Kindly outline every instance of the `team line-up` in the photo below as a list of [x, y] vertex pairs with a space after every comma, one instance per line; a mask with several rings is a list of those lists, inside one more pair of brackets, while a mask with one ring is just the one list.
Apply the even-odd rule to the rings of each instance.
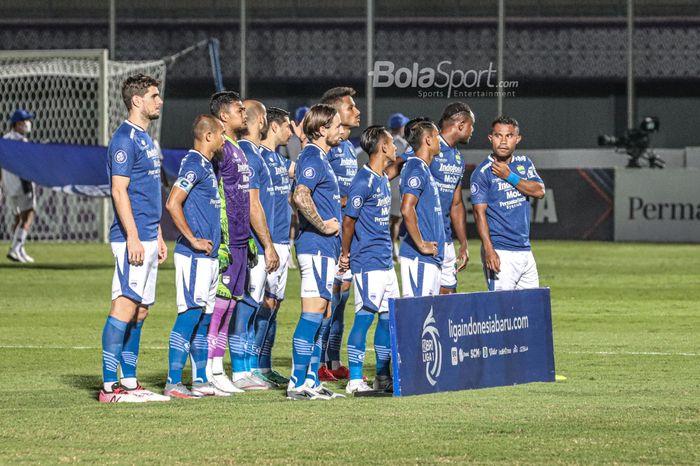
[[[385, 126], [370, 126], [361, 133], [360, 145], [370, 161], [358, 169], [357, 154], [348, 139], [351, 130], [361, 125], [352, 87], [332, 88], [296, 122], [287, 111], [242, 98], [234, 91], [220, 91], [210, 98], [210, 115], [198, 115], [193, 124], [193, 147], [182, 160], [179, 173], [165, 205], [179, 233], [174, 252], [178, 314], [169, 338], [169, 370], [163, 396], [143, 388], [137, 378], [140, 335], [149, 307], [155, 302], [157, 268], [169, 255], [159, 226], [162, 210], [159, 152], [147, 132], [150, 121], [159, 118], [162, 105], [158, 81], [142, 74], [126, 78], [121, 91], [129, 116], [113, 134], [108, 150], [108, 167], [115, 218], [109, 235], [115, 262], [111, 308], [102, 335], [103, 386], [98, 399], [102, 402], [141, 402], [223, 395], [282, 387], [290, 400], [327, 400], [345, 397], [324, 386], [322, 382], [348, 378], [346, 393], [392, 389], [388, 299], [455, 292], [458, 272], [469, 262], [465, 210], [460, 189], [466, 164], [456, 146], [470, 141], [476, 118], [467, 103], [449, 102], [437, 124], [427, 118], [409, 119], [398, 114]], [[501, 115], [492, 122], [489, 137], [493, 150], [471, 175], [471, 198], [477, 230], [482, 242], [481, 258], [489, 291], [539, 287], [538, 272], [529, 244], [530, 197], [543, 198], [544, 185], [529, 157], [513, 153], [521, 138], [518, 121]], [[292, 367], [289, 379], [273, 369], [271, 355], [276, 336], [277, 314], [284, 299], [293, 245], [301, 277], [301, 314], [292, 339]], [[403, 289], [400, 293], [393, 260], [391, 179], [399, 178], [400, 199], [393, 203], [403, 220], [398, 258]], [[378, 318], [375, 335], [376, 375], [371, 386], [362, 374], [367, 334], [376, 314]], [[343, 336], [343, 311], [354, 284], [355, 319], [347, 340], [348, 367], [342, 366], [340, 353]], [[294, 163], [277, 151], [296, 137], [302, 148]], [[293, 205], [300, 220], [293, 244], [289, 240]], [[189, 356], [192, 368], [192, 384], [188, 389], [181, 376]], [[228, 344], [231, 360], [231, 377], [226, 374], [223, 359]], [[456, 252], [452, 234], [461, 244]]]

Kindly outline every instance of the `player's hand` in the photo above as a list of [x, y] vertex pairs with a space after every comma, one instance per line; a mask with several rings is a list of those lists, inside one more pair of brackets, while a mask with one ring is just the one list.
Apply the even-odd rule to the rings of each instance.
[[484, 258], [486, 267], [490, 270], [496, 273], [500, 273], [500, 259], [498, 255], [493, 248], [489, 250], [485, 251], [485, 256]]
[[333, 218], [324, 221], [325, 229], [325, 234], [330, 236], [333, 235], [338, 235], [340, 231], [340, 225], [338, 221], [334, 216]]
[[349, 255], [343, 254], [340, 255], [338, 266], [338, 272], [344, 274], [350, 267], [350, 262]]
[[162, 237], [158, 237], [158, 263], [159, 265], [163, 263], [164, 263], [167, 258], [168, 249], [166, 244]]
[[301, 146], [303, 147], [306, 145], [307, 141], [306, 135], [304, 134], [303, 129], [303, 119], [302, 122], [301, 122], [297, 125], [295, 121], [291, 121], [290, 123], [293, 131], [296, 136], [298, 137], [301, 142]]
[[276, 271], [279, 267], [279, 257], [276, 251], [272, 245], [268, 246], [270, 247], [265, 248], [265, 260], [267, 274]]
[[141, 242], [138, 238], [127, 238], [127, 243], [128, 261], [130, 265], [135, 266], [142, 266], [144, 261], [145, 253], [144, 248]]
[[498, 178], [505, 179], [510, 175], [511, 171], [506, 163], [495, 160], [492, 163], [491, 172], [492, 170], [493, 175], [497, 176]]
[[460, 247], [459, 253], [458, 256], [458, 261], [457, 272], [459, 272], [464, 269], [465, 269], [469, 261], [469, 255], [467, 247]]
[[207, 256], [210, 255], [212, 251], [213, 247], [212, 241], [207, 239], [201, 238], [195, 238], [191, 244], [193, 249], [205, 252]]
[[419, 246], [419, 251], [424, 255], [429, 255], [436, 256], [438, 253], [438, 247], [437, 242], [431, 241], [423, 241]]

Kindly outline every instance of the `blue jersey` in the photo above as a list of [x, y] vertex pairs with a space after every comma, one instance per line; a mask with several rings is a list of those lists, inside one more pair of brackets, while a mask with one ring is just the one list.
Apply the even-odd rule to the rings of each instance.
[[393, 268], [392, 255], [392, 242], [389, 224], [391, 205], [391, 190], [389, 180], [386, 174], [379, 175], [365, 165], [358, 173], [354, 179], [350, 189], [344, 215], [356, 219], [355, 228], [350, 251], [350, 261], [352, 273], [361, 273], [376, 270], [387, 270]]
[[[458, 149], [451, 146], [440, 136], [440, 153], [436, 155], [430, 165], [430, 169], [439, 191], [444, 223], [446, 239], [450, 243], [452, 240], [452, 228], [450, 215], [450, 211], [455, 189], [461, 185], [466, 163]], [[414, 155], [413, 149], [409, 148], [401, 157], [405, 160], [409, 157]]]
[[196, 238], [211, 239], [213, 246], [210, 256], [199, 250], [194, 250], [189, 242], [181, 235], [177, 238], [175, 252], [189, 256], [217, 258], [221, 239], [221, 233], [220, 216], [221, 202], [218, 189], [218, 183], [211, 162], [204, 157], [200, 152], [191, 149], [182, 160], [177, 180], [175, 186], [185, 191], [188, 195], [183, 205], [184, 216], [192, 232]]
[[[514, 251], [530, 250], [529, 232], [530, 228], [530, 200], [508, 182], [494, 175], [491, 170], [493, 156], [491, 155], [478, 166], [471, 176], [471, 201], [473, 205], [480, 204], [487, 204], [486, 216], [491, 240], [495, 249]], [[530, 159], [526, 156], [514, 155], [508, 165], [511, 171], [524, 179], [537, 182], [543, 183]]]
[[408, 158], [402, 169], [400, 179], [400, 187], [401, 195], [411, 194], [419, 198], [416, 207], [416, 211], [419, 230], [424, 241], [437, 241], [438, 251], [437, 256], [421, 254], [407, 231], [406, 236], [400, 247], [400, 256], [411, 259], [418, 258], [420, 262], [432, 263], [440, 266], [444, 257], [445, 233], [438, 187], [426, 163], [420, 158], [414, 156]]
[[283, 157], [278, 153], [262, 145], [260, 154], [268, 167], [272, 181], [273, 191], [273, 201], [274, 217], [270, 227], [270, 231], [273, 243], [280, 244], [289, 244], [289, 234], [291, 221], [292, 209], [289, 202], [290, 186], [289, 170], [291, 163], [289, 160]]
[[352, 182], [358, 170], [357, 157], [353, 144], [347, 140], [341, 140], [338, 146], [331, 148], [328, 154], [328, 160], [336, 176], [338, 181], [341, 198], [347, 197]]
[[[260, 202], [265, 213], [268, 228], [271, 232], [274, 221], [274, 212], [273, 203], [274, 189], [269, 169], [267, 165], [262, 158], [259, 147], [253, 143], [244, 139], [238, 141], [239, 145], [245, 154], [248, 161], [248, 165], [250, 172], [249, 185], [249, 189], [257, 189], [259, 193]], [[261, 255], [263, 251], [263, 247], [255, 231], [251, 228], [252, 234]]]
[[[341, 223], [341, 208], [338, 182], [326, 155], [321, 148], [314, 144], [307, 144], [297, 160], [296, 175], [296, 183], [308, 187], [311, 191], [312, 199], [320, 216], [324, 221], [335, 217]], [[296, 241], [296, 254], [319, 254], [337, 260], [340, 254], [340, 235], [325, 235], [321, 233], [300, 213], [299, 218], [299, 231]]]
[[[160, 160], [159, 153], [148, 133], [141, 128], [125, 120], [113, 134], [108, 149], [107, 169], [110, 187], [112, 182], [112, 176], [123, 176], [131, 179], [127, 191], [140, 241], [149, 241], [156, 240], [158, 236], [158, 225], [161, 219], [162, 209]], [[126, 233], [122, 225], [112, 201], [114, 210], [114, 221], [111, 227], [109, 236], [110, 242], [126, 242]]]

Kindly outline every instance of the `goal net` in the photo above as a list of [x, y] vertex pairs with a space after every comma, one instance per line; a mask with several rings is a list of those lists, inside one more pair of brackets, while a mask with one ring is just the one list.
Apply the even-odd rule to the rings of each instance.
[[[110, 136], [127, 116], [121, 97], [121, 85], [126, 77], [138, 73], [149, 75], [163, 82], [160, 91], [164, 93], [166, 66], [162, 60], [146, 62], [119, 62], [107, 60], [107, 50], [78, 50], [48, 51], [0, 51], [0, 126], [4, 135], [9, 129], [9, 116], [17, 108], [23, 108], [35, 114], [30, 141], [92, 145], [107, 145]], [[29, 233], [29, 239], [49, 241], [95, 241], [104, 239], [112, 219], [111, 205], [108, 199], [75, 195], [48, 188], [37, 186], [37, 206], [35, 222]], [[11, 240], [13, 215], [3, 203], [0, 207], [0, 241]], [[160, 119], [149, 126], [151, 137], [158, 141], [160, 133]]]

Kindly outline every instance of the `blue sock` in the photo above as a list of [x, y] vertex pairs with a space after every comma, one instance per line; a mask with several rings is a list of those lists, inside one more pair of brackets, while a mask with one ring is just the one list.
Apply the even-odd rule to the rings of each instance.
[[136, 369], [139, 355], [141, 331], [144, 323], [142, 319], [141, 321], [133, 321], [129, 322], [126, 331], [122, 350], [120, 360], [123, 378], [137, 378]]
[[197, 382], [204, 383], [208, 381], [206, 373], [206, 367], [208, 355], [208, 346], [207, 335], [212, 315], [210, 314], [203, 314], [194, 330], [190, 347], [190, 353], [192, 369], [192, 378], [193, 382]]
[[319, 328], [323, 319], [323, 313], [302, 312], [293, 336], [292, 347], [293, 352], [292, 356], [293, 364], [291, 380], [297, 388], [302, 385], [306, 378], [307, 370], [314, 347]]
[[[255, 321], [254, 325], [255, 329], [255, 339], [254, 352], [255, 350], [254, 358], [250, 361], [252, 369], [269, 368], [270, 366], [265, 367], [261, 365], [262, 351], [266, 341], [266, 337], [273, 311], [264, 304], [262, 304], [255, 316]], [[269, 358], [269, 349], [268, 351], [268, 360]]]
[[390, 376], [391, 350], [390, 341], [389, 318], [389, 313], [385, 312], [380, 314], [374, 337], [374, 341], [376, 357], [376, 374], [379, 376]]
[[309, 363], [309, 366], [306, 378], [312, 381], [314, 386], [318, 385], [319, 382], [318, 373], [320, 366], [323, 344], [323, 335], [328, 334], [328, 330], [330, 326], [331, 318], [323, 318], [320, 327]]
[[246, 371], [251, 371], [258, 368], [259, 347], [257, 343], [256, 330], [255, 324], [259, 307], [257, 306], [248, 323], [248, 328], [246, 340]]
[[169, 360], [168, 383], [175, 384], [182, 382], [182, 372], [187, 360], [187, 357], [190, 351], [190, 342], [194, 330], [199, 320], [202, 313], [202, 308], [194, 308], [178, 314], [169, 339]]
[[271, 369], [272, 364], [271, 359], [271, 351], [274, 345], [277, 327], [277, 317], [278, 311], [272, 311], [265, 336], [264, 342], [261, 348], [261, 352], [259, 360], [259, 367], [264, 370]]
[[329, 365], [333, 361], [340, 361], [340, 354], [344, 330], [344, 311], [351, 291], [347, 290], [340, 293], [332, 314], [332, 320], [328, 340], [326, 354], [326, 360]]
[[371, 311], [361, 310], [356, 312], [354, 322], [348, 338], [348, 360], [350, 376], [350, 380], [362, 380], [363, 376], [363, 364], [366, 347], [367, 334], [375, 316]]
[[102, 347], [103, 383], [113, 383], [118, 381], [117, 371], [123, 347], [125, 334], [128, 323], [117, 319], [108, 315], [103, 331], [102, 338]]
[[231, 325], [229, 341], [232, 364], [232, 369], [235, 374], [247, 371], [246, 348], [249, 323], [256, 309], [244, 301], [240, 301], [236, 304], [235, 311], [235, 315], [231, 320]]

